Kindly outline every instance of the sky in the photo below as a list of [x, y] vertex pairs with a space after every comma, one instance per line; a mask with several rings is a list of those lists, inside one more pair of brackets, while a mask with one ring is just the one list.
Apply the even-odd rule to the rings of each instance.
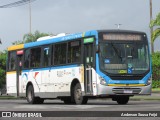
[[[84, 31], [99, 29], [97, 30], [104, 29], [117, 29], [117, 26], [114, 24], [121, 24], [120, 29], [131, 30], [142, 31], [147, 33], [149, 39], [150, 41], [150, 30], [149, 26], [150, 20], [150, 13], [149, 0], [37, 0], [31, 3], [31, 17], [32, 25], [31, 30], [33, 34], [37, 30], [46, 33], [50, 34], [69, 33], [86, 32]], [[29, 4], [27, 4], [22, 6], [10, 8], [0, 8], [0, 38], [2, 42], [0, 45], [0, 51], [8, 49], [6, 48], [11, 46], [13, 42], [17, 41], [22, 40], [24, 35], [30, 32], [30, 25]], [[155, 19], [157, 14], [160, 12], [160, 0], [152, 0], [153, 4], [153, 19]], [[155, 51], [160, 51], [160, 37], [154, 42]], [[0, 6], [6, 4], [15, 2], [20, 0], [0, 0]]]

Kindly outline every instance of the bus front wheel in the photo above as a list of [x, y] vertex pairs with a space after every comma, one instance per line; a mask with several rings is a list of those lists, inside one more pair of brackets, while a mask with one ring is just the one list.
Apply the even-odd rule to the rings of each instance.
[[116, 99], [117, 103], [121, 105], [127, 104], [129, 100], [129, 96], [118, 96]]
[[71, 97], [62, 97], [61, 100], [64, 101], [65, 104], [74, 104], [71, 99]]
[[77, 83], [74, 88], [74, 100], [75, 104], [87, 104], [88, 98], [83, 96], [82, 97], [82, 92], [81, 87], [79, 83]]

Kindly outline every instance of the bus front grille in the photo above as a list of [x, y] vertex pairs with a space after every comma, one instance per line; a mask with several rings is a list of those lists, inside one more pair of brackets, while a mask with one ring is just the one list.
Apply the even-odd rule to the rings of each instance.
[[141, 92], [141, 88], [113, 88], [112, 91], [116, 94], [139, 94]]

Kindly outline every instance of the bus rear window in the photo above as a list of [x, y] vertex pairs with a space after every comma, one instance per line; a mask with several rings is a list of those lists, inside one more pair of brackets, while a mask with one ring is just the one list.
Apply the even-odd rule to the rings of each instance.
[[16, 70], [16, 51], [11, 51], [13, 52], [9, 52], [9, 53], [8, 56], [9, 54], [8, 65], [8, 71], [12, 71]]

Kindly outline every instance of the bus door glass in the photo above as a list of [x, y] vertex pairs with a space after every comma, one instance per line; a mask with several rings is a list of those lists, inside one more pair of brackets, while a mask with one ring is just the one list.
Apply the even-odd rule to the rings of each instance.
[[21, 82], [20, 77], [21, 79], [22, 65], [23, 51], [24, 50], [18, 50], [16, 54], [17, 54], [17, 60], [16, 64], [17, 68], [16, 66], [16, 71], [17, 75], [16, 73], [17, 77], [17, 83], [16, 81], [17, 85], [17, 87], [16, 85], [17, 89], [17, 96], [19, 96], [20, 91], [20, 87], [22, 83]]
[[85, 90], [87, 94], [91, 94], [93, 93], [92, 86], [92, 70], [94, 62], [93, 61], [94, 56], [93, 52], [94, 54], [93, 49], [93, 43], [94, 39], [93, 37], [91, 38], [85, 38], [84, 41], [84, 64], [85, 76], [84, 74], [85, 80]]

